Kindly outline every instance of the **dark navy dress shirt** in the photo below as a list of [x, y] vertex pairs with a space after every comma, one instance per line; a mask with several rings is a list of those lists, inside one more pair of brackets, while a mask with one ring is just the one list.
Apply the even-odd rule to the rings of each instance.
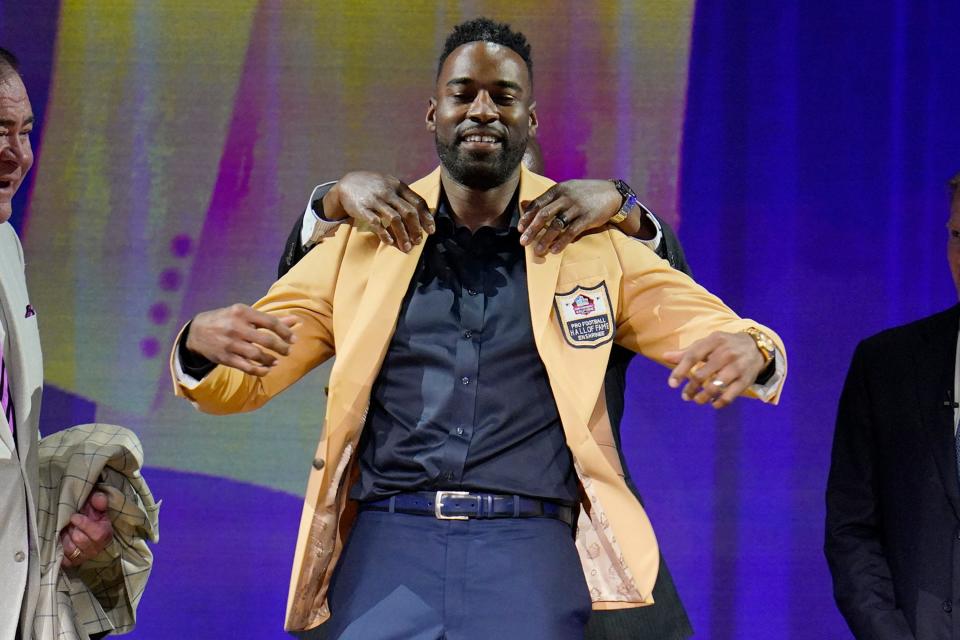
[[482, 227], [474, 233], [453, 223], [445, 197], [441, 199], [436, 218], [436, 233], [427, 237], [421, 258], [402, 304], [397, 326], [372, 392], [368, 417], [359, 447], [360, 477], [350, 491], [353, 499], [374, 500], [401, 492], [448, 489], [523, 495], [571, 504], [578, 502], [578, 483], [546, 372], [535, 345], [530, 318], [524, 253], [516, 226], [519, 214], [516, 196], [508, 209], [513, 215], [508, 228]]

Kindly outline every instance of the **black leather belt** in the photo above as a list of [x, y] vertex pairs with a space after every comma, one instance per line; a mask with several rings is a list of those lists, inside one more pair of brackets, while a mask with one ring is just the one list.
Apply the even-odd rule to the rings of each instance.
[[400, 494], [377, 501], [363, 502], [359, 503], [359, 509], [418, 515], [429, 515], [442, 520], [457, 520], [501, 518], [520, 518], [541, 517], [557, 519], [573, 527], [573, 508], [553, 502], [529, 498], [516, 495], [505, 495], [442, 490], [434, 492], [414, 492]]

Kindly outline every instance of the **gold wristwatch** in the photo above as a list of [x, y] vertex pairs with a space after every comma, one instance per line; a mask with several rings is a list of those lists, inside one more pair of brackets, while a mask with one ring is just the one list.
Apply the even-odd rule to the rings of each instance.
[[742, 331], [753, 339], [764, 360], [762, 371], [768, 368], [774, 360], [776, 351], [776, 345], [770, 337], [755, 327], [750, 327]]

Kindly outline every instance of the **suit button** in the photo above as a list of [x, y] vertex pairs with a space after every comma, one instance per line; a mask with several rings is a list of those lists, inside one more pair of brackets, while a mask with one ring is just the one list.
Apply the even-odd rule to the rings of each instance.
[[25, 552], [19, 551], [14, 554], [14, 558], [15, 562], [19, 563], [24, 561], [26, 557], [24, 553]]
[[325, 462], [323, 459], [319, 458], [315, 458], [312, 462], [313, 469], [320, 470], [325, 466]]
[[951, 613], [952, 611], [952, 604], [949, 600], [942, 602], [942, 607], [943, 611], [947, 613]]

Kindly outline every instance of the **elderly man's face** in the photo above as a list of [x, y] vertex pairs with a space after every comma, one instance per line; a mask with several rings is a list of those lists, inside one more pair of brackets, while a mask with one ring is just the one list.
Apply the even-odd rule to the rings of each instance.
[[17, 74], [13, 73], [0, 82], [0, 223], [8, 221], [12, 213], [12, 199], [33, 164], [33, 155], [29, 138], [33, 123], [33, 115], [29, 99], [25, 87]]
[[452, 178], [467, 187], [487, 190], [505, 183], [518, 168], [529, 137], [535, 133], [537, 122], [529, 74], [524, 60], [509, 48], [486, 42], [473, 42], [458, 47], [445, 60], [438, 78], [436, 98], [431, 99], [426, 118], [428, 130], [435, 132], [437, 150], [442, 164]]
[[954, 283], [960, 298], [960, 188], [953, 194], [950, 216], [947, 225], [948, 232], [947, 255]]

